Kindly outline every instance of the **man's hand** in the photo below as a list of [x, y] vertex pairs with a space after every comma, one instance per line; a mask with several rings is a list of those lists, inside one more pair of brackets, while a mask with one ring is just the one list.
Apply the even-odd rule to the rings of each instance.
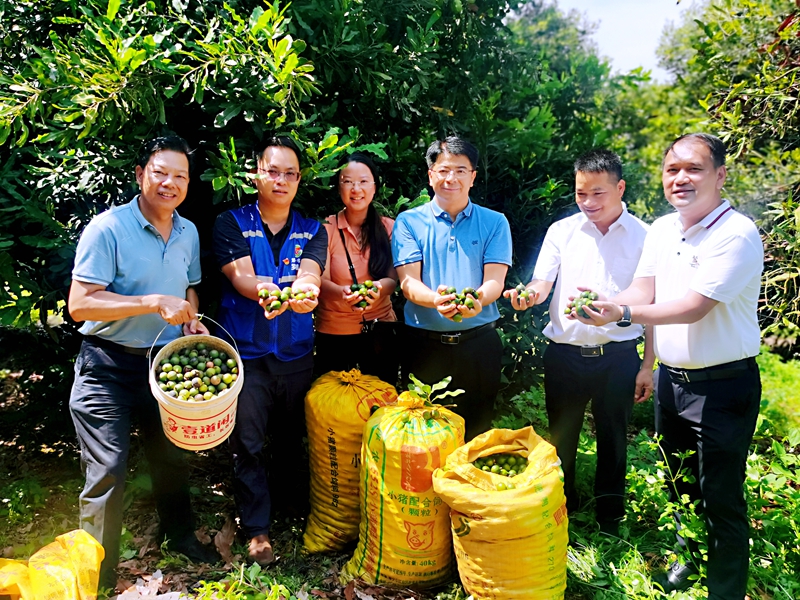
[[206, 326], [198, 319], [196, 318], [183, 325], [183, 331], [184, 335], [195, 335], [200, 334], [209, 335], [210, 333]]
[[196, 312], [194, 308], [186, 299], [182, 299], [175, 296], [167, 295], [154, 295], [150, 297], [155, 301], [157, 311], [163, 320], [172, 325], [180, 325], [196, 319]]
[[539, 297], [538, 291], [532, 288], [526, 288], [527, 295], [521, 296], [515, 287], [504, 291], [502, 295], [510, 300], [512, 308], [518, 311], [523, 311], [535, 305]]
[[292, 310], [299, 314], [310, 313], [318, 306], [319, 289], [316, 285], [309, 283], [305, 283], [297, 284], [296, 282], [292, 289], [293, 294], [304, 293], [305, 297], [301, 299], [297, 299], [291, 298], [288, 303]]
[[[283, 302], [279, 309], [270, 311], [268, 306], [276, 299], [273, 297], [261, 298], [260, 296], [258, 300], [260, 306], [264, 309], [264, 314], [266, 319], [269, 320], [273, 319], [282, 314], [289, 308], [289, 302]], [[271, 293], [274, 290], [280, 291], [279, 287], [273, 283], [260, 282], [257, 286], [258, 291], [264, 289]]]
[[443, 293], [447, 291], [447, 286], [441, 285], [437, 288], [437, 294], [434, 303], [435, 307], [443, 317], [459, 322], [465, 318], [471, 318], [477, 316], [482, 310], [482, 304], [480, 299], [483, 295], [482, 291], [478, 290], [473, 294], [467, 294], [466, 299], [464, 304], [453, 304], [452, 301], [456, 299], [456, 294], [452, 293], [451, 294]]
[[577, 320], [587, 325], [602, 326], [612, 322], [619, 321], [622, 317], [622, 310], [620, 306], [613, 302], [596, 300], [590, 305], [584, 305], [582, 308], [588, 317], [586, 318], [579, 316], [574, 309], [566, 318], [572, 320]]
[[654, 390], [653, 368], [649, 367], [643, 366], [638, 373], [635, 380], [635, 386], [634, 403], [641, 403], [649, 399]]
[[457, 304], [451, 304], [451, 301], [455, 299], [455, 294], [446, 294], [447, 286], [439, 285], [436, 291], [436, 296], [433, 302], [435, 307], [441, 316], [452, 320], [453, 317], [459, 312]]
[[457, 307], [463, 318], [471, 318], [477, 316], [482, 310], [482, 304], [480, 300], [483, 296], [482, 290], [478, 289], [475, 294], [467, 294], [466, 297], [465, 304], [458, 304]]

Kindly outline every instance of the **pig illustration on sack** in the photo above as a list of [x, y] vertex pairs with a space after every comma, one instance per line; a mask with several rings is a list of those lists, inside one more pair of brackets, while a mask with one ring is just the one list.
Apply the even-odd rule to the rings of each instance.
[[406, 538], [409, 548], [413, 550], [425, 550], [430, 548], [433, 544], [434, 526], [435, 522], [431, 521], [423, 523], [413, 523], [408, 521], [404, 521], [404, 525], [407, 532]]

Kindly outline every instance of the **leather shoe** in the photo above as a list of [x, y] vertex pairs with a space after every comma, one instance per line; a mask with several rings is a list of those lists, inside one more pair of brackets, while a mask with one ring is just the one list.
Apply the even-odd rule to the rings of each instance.
[[653, 578], [654, 582], [661, 587], [666, 594], [675, 591], [682, 591], [687, 589], [693, 585], [698, 581], [698, 571], [694, 566], [681, 564], [680, 562], [674, 561], [665, 573], [658, 575]]
[[266, 566], [275, 561], [275, 558], [272, 546], [269, 538], [265, 533], [254, 537], [250, 540], [248, 549], [249, 553], [249, 558], [261, 566]]
[[177, 540], [168, 540], [166, 547], [171, 552], [183, 554], [192, 562], [199, 563], [216, 564], [220, 562], [221, 558], [216, 549], [213, 546], [201, 544], [192, 533], [191, 535]]

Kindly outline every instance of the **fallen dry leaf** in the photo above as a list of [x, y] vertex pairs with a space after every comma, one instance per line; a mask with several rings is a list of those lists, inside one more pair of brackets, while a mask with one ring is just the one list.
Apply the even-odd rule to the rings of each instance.
[[236, 528], [236, 524], [230, 516], [228, 516], [225, 523], [215, 536], [214, 539], [214, 544], [224, 561], [227, 568], [234, 560], [231, 550], [231, 546], [234, 540]]
[[198, 540], [204, 545], [210, 544], [212, 540], [210, 536], [207, 531], [207, 526], [203, 525], [201, 528], [195, 531], [195, 535]]
[[354, 600], [355, 595], [354, 593], [355, 585], [355, 581], [350, 581], [344, 589], [344, 593], [346, 600]]

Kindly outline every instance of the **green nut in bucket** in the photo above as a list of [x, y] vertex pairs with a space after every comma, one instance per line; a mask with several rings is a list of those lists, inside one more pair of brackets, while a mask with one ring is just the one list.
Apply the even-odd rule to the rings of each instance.
[[[234, 428], [238, 396], [243, 386], [244, 380], [243, 365], [238, 353], [229, 343], [217, 337], [208, 335], [192, 335], [179, 338], [165, 345], [152, 360], [149, 373], [150, 388], [159, 405], [161, 419], [166, 437], [177, 446], [184, 449], [196, 451], [206, 450], [215, 447], [228, 438]], [[202, 343], [208, 351], [208, 362], [213, 364], [217, 361], [222, 362], [219, 356], [223, 354], [227, 355], [226, 364], [234, 360], [237, 378], [228, 383], [222, 392], [202, 401], [191, 401], [172, 396], [162, 388], [163, 381], [159, 377], [165, 372], [161, 369], [175, 356], [179, 355], [184, 349], [196, 347]], [[202, 374], [198, 373], [197, 377], [202, 381], [204, 377], [211, 379], [214, 375], [207, 374], [216, 367], [208, 367]], [[181, 370], [188, 368], [182, 365]]]

